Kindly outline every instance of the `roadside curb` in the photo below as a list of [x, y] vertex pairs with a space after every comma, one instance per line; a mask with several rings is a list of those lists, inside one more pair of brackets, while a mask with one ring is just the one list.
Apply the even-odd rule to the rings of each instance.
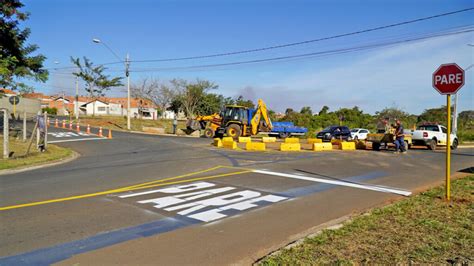
[[80, 154], [73, 150], [72, 149], [72, 154], [68, 157], [52, 161], [47, 162], [43, 164], [44, 163], [41, 163], [29, 166], [21, 167], [13, 169], [10, 169], [0, 170], [0, 176], [2, 175], [6, 175], [19, 173], [48, 167], [55, 166], [66, 163], [70, 162], [80, 157]]
[[469, 148], [474, 148], [474, 144], [469, 144], [471, 145], [460, 145], [457, 147], [458, 149]]

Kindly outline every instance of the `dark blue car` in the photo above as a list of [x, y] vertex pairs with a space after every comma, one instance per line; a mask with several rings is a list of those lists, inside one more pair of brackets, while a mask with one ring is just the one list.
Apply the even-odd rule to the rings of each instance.
[[324, 141], [331, 141], [331, 139], [335, 139], [350, 140], [351, 138], [351, 134], [350, 129], [346, 126], [339, 126], [333, 125], [335, 126], [331, 126], [327, 127], [321, 131], [317, 134], [316, 138], [321, 139]]

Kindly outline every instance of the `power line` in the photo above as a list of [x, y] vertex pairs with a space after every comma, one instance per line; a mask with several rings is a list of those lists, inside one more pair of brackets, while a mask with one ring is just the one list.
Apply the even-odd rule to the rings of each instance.
[[152, 72], [159, 71], [180, 70], [218, 67], [238, 65], [257, 63], [286, 60], [293, 59], [299, 59], [313, 57], [319, 57], [335, 55], [366, 50], [380, 48], [407, 43], [441, 37], [462, 34], [472, 32], [474, 31], [474, 27], [470, 27], [470, 28], [463, 30], [452, 32], [433, 34], [425, 36], [382, 43], [381, 43], [345, 48], [330, 50], [301, 54], [284, 56], [269, 58], [224, 63], [214, 64], [199, 65], [189, 66], [173, 67], [163, 68], [153, 68], [132, 70], [132, 72]]
[[386, 29], [428, 20], [437, 18], [456, 14], [469, 11], [474, 10], [474, 7], [468, 8], [450, 12], [435, 15], [392, 24], [357, 31], [325, 37], [309, 40], [266, 47], [246, 50], [213, 54], [196, 56], [173, 58], [156, 59], [144, 60], [138, 60], [130, 61], [133, 63], [158, 62], [173, 61], [177, 61], [197, 59], [209, 58], [241, 54], [257, 52], [288, 47], [323, 41], [365, 33]]

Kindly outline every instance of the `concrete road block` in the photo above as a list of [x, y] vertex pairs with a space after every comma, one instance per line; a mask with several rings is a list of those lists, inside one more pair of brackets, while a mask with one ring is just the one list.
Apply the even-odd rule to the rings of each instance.
[[285, 138], [285, 143], [300, 143], [299, 138]]
[[280, 150], [281, 151], [299, 151], [301, 150], [301, 146], [300, 143], [281, 143]]
[[223, 143], [225, 141], [233, 141], [235, 140], [231, 137], [223, 137], [222, 139]]
[[223, 148], [232, 149], [236, 149], [237, 147], [237, 143], [234, 141], [222, 141], [223, 147]]
[[338, 145], [342, 142], [344, 141], [342, 140], [336, 139], [332, 139], [331, 142], [332, 144], [337, 145]]
[[311, 144], [316, 143], [322, 143], [322, 139], [314, 138], [308, 138], [307, 141], [307, 143]]
[[262, 142], [266, 143], [275, 142], [276, 142], [276, 137], [262, 137]]
[[257, 142], [247, 142], [246, 145], [246, 150], [253, 151], [265, 151], [266, 149], [266, 145], [265, 143]]
[[238, 139], [239, 143], [246, 143], [251, 142], [251, 138], [249, 137], [239, 137]]
[[222, 141], [220, 138], [215, 138], [214, 141], [213, 145], [219, 148], [223, 146]]
[[341, 150], [354, 150], [356, 149], [356, 145], [355, 142], [341, 142], [340, 145], [339, 144]]
[[333, 149], [332, 144], [333, 143], [313, 143], [313, 151], [324, 151], [331, 150]]

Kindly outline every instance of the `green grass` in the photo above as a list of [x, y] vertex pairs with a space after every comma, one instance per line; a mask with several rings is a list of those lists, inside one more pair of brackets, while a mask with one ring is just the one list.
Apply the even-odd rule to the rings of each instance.
[[259, 263], [263, 265], [304, 265], [327, 264], [359, 264], [363, 263], [378, 264], [401, 264], [420, 263], [425, 264], [474, 263], [474, 233], [473, 229], [474, 213], [474, 176], [472, 175], [452, 182], [452, 200], [449, 204], [443, 200], [444, 188], [439, 187], [401, 201], [383, 208], [377, 208], [367, 215], [362, 215], [346, 223], [340, 229], [332, 230], [326, 230], [314, 237], [305, 239], [303, 243], [281, 251], [265, 258]]
[[[36, 150], [35, 143], [33, 143], [31, 148], [30, 153], [27, 157], [23, 157], [27, 149], [28, 143], [16, 140], [11, 137], [9, 148], [10, 152], [14, 152], [12, 158], [6, 159], [0, 159], [0, 170], [16, 168], [26, 166], [36, 165], [57, 160], [68, 157], [72, 154], [72, 150], [65, 148], [49, 144], [47, 151], [42, 153]], [[0, 153], [3, 157], [3, 143], [0, 148]]]
[[[80, 117], [80, 124], [84, 125], [88, 124], [92, 127], [101, 127], [114, 130], [126, 130], [127, 126], [127, 121], [126, 117], [116, 116], [98, 116], [94, 117]], [[143, 127], [157, 127], [164, 128], [166, 133], [172, 133], [173, 128], [172, 123], [173, 120], [169, 119], [148, 120], [131, 118], [131, 122], [130, 126], [132, 131], [143, 131]], [[186, 127], [186, 121], [178, 121], [178, 129]]]

